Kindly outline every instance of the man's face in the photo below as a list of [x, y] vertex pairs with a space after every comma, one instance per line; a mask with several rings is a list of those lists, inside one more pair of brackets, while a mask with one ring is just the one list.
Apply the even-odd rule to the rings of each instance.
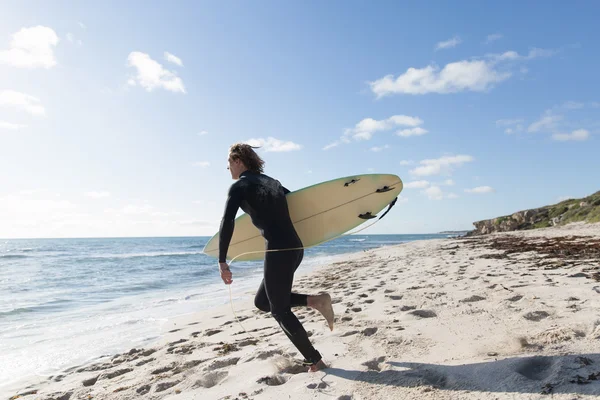
[[231, 172], [232, 179], [237, 180], [244, 169], [244, 166], [242, 162], [238, 159], [233, 159], [231, 155], [231, 153], [228, 158], [228, 165], [227, 169]]

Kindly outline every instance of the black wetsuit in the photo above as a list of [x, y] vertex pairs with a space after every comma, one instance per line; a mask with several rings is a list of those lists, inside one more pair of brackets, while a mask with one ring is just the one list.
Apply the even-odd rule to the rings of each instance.
[[[239, 207], [250, 216], [253, 223], [265, 238], [266, 250], [296, 248], [303, 247], [302, 243], [293, 225], [289, 214], [286, 196], [289, 191], [276, 180], [264, 174], [245, 171], [235, 183], [230, 187], [223, 217], [221, 222], [219, 244], [219, 262], [226, 262], [226, 256], [233, 232], [236, 213]], [[307, 295], [291, 293], [294, 273], [302, 261], [304, 250], [265, 252], [264, 268], [264, 277], [255, 298], [255, 306], [266, 313], [270, 311], [285, 333], [309, 363], [317, 363], [321, 358], [320, 353], [313, 347], [303, 326], [292, 312], [291, 307], [307, 305]]]

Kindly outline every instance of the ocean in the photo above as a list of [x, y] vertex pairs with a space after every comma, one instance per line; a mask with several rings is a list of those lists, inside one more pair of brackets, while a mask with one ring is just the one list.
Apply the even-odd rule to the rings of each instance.
[[[70, 367], [88, 362], [101, 356], [123, 352], [135, 347], [143, 347], [160, 337], [162, 324], [172, 318], [229, 303], [229, 291], [220, 279], [216, 259], [203, 255], [202, 250], [209, 237], [161, 238], [43, 239], [0, 240], [0, 390], [31, 375], [50, 376]], [[297, 274], [309, 272], [313, 268], [326, 264], [340, 255], [417, 240], [447, 238], [447, 234], [425, 235], [348, 235], [305, 250], [305, 256]], [[262, 278], [262, 261], [236, 262], [231, 266], [233, 277], [232, 291], [238, 294], [256, 289]]]

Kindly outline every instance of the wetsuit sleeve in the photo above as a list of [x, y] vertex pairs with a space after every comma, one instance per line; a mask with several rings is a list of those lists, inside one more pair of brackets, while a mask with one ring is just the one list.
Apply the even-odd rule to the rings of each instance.
[[229, 245], [234, 231], [235, 217], [242, 201], [242, 191], [240, 185], [233, 184], [229, 190], [224, 212], [220, 225], [219, 242], [219, 262], [226, 262], [226, 257]]

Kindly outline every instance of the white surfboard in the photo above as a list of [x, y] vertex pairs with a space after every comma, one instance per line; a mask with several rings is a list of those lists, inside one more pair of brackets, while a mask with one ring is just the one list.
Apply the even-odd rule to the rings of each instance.
[[[348, 231], [375, 217], [396, 198], [403, 188], [402, 180], [398, 176], [391, 174], [366, 174], [340, 178], [324, 182], [288, 193], [286, 197], [291, 219], [304, 247], [312, 247]], [[228, 261], [244, 252], [255, 252], [241, 256], [235, 261], [264, 260], [265, 242], [259, 231], [252, 223], [249, 215], [243, 214], [235, 219], [234, 232], [228, 250], [227, 257]], [[205, 246], [203, 252], [209, 256], [218, 257], [219, 249], [219, 233], [216, 233]]]

